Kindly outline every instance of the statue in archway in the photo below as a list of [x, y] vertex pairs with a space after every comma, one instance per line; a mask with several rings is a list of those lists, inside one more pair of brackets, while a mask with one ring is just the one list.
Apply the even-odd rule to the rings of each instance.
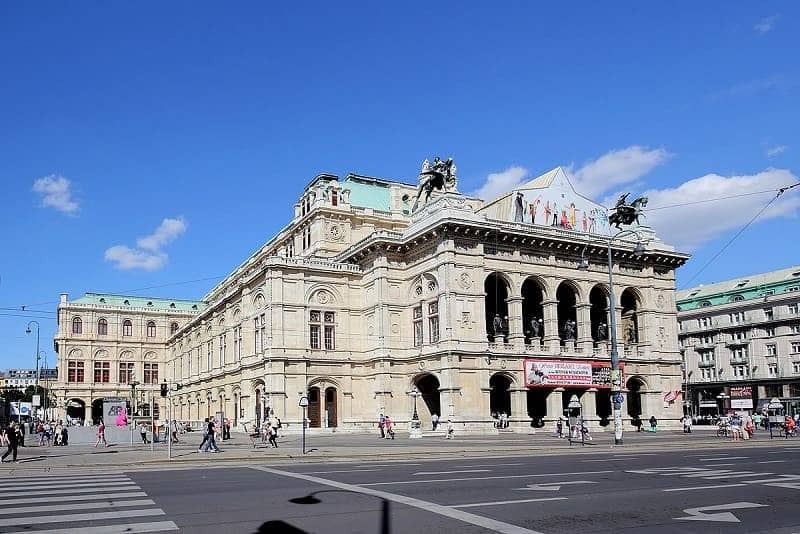
[[427, 159], [423, 162], [419, 177], [419, 184], [416, 199], [412, 208], [412, 212], [416, 211], [420, 204], [420, 198], [424, 195], [422, 205], [426, 205], [434, 189], [447, 192], [456, 191], [457, 185], [456, 165], [451, 157], [446, 160], [441, 160], [437, 155], [431, 164]]
[[530, 334], [532, 338], [541, 338], [541, 319], [533, 317], [530, 322]]
[[568, 319], [564, 325], [564, 341], [571, 341], [575, 340], [576, 334], [576, 323], [572, 319]]
[[596, 334], [596, 340], [599, 341], [603, 341], [607, 340], [607, 327], [605, 323], [599, 323], [597, 327]]

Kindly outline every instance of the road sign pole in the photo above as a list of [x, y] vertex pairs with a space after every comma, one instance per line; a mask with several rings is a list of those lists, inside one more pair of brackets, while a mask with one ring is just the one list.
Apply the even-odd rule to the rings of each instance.
[[308, 406], [309, 402], [307, 397], [304, 394], [299, 401], [299, 406], [302, 407], [302, 454], [305, 455], [306, 453], [306, 410]]

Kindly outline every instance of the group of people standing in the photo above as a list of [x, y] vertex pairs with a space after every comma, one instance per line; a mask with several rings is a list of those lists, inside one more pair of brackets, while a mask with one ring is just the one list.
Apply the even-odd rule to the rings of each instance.
[[[379, 439], [395, 439], [394, 422], [390, 416], [380, 413], [377, 425], [380, 433]], [[445, 439], [453, 439], [454, 435], [454, 427], [451, 419], [447, 419]], [[431, 426], [433, 431], [436, 431], [440, 424], [440, 420], [438, 414], [431, 414]]]

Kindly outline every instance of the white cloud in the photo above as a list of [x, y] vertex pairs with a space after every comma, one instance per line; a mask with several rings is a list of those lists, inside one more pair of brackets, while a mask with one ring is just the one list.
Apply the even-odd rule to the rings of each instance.
[[779, 145], [767, 149], [766, 154], [769, 157], [773, 157], [781, 154], [785, 152], [788, 148], [788, 146], [784, 145]]
[[150, 235], [138, 239], [137, 244], [140, 248], [152, 251], [157, 251], [163, 246], [174, 240], [186, 231], [187, 226], [183, 218], [165, 218], [156, 230]]
[[[774, 192], [745, 196], [713, 202], [707, 202], [651, 211], [655, 207], [689, 203], [694, 200], [718, 198], [780, 188], [798, 182], [798, 177], [788, 170], [770, 168], [756, 174], [726, 177], [715, 174], [710, 174], [689, 180], [673, 188], [649, 190], [642, 194], [650, 199], [644, 223], [652, 226], [664, 241], [674, 245], [683, 251], [692, 251], [713, 239], [743, 226], [774, 196]], [[774, 202], [760, 217], [757, 222], [775, 218], [796, 216], [800, 208], [800, 195], [792, 190]]]
[[79, 204], [72, 198], [71, 181], [59, 175], [50, 175], [35, 180], [32, 189], [34, 192], [42, 195], [42, 206], [47, 207], [51, 207], [66, 214], [72, 215], [78, 212]]
[[488, 201], [492, 200], [503, 194], [505, 194], [524, 182], [529, 174], [528, 170], [519, 166], [513, 166], [501, 172], [489, 174], [481, 187], [469, 194]]
[[762, 19], [754, 26], [754, 30], [761, 34], [766, 33], [774, 29], [776, 23], [779, 18], [779, 15], [775, 15], [769, 16]]
[[116, 245], [107, 249], [104, 254], [105, 260], [115, 263], [115, 267], [122, 270], [142, 269], [148, 271], [158, 270], [168, 262], [168, 255], [160, 249], [164, 246], [173, 241], [187, 230], [187, 224], [183, 218], [178, 218], [165, 218], [152, 234], [137, 239], [137, 248], [132, 248], [125, 245]]
[[626, 148], [610, 151], [598, 158], [585, 164], [575, 171], [573, 166], [568, 167], [573, 185], [578, 192], [590, 198], [594, 198], [603, 193], [622, 185], [634, 182], [651, 171], [656, 167], [665, 163], [673, 156], [663, 148], [653, 149], [636, 145], [632, 145]]

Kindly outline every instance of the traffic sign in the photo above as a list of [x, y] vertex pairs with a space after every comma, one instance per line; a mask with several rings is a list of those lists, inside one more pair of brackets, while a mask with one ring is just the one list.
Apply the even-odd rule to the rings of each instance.
[[299, 406], [302, 407], [307, 407], [309, 404], [308, 398], [306, 396], [302, 396], [299, 401]]

